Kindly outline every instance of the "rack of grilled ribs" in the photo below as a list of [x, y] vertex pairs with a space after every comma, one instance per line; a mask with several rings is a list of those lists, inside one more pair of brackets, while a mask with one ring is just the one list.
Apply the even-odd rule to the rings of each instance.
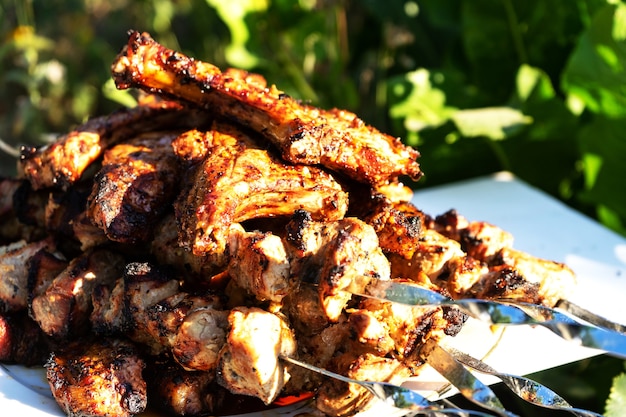
[[[399, 383], [420, 373], [424, 365], [419, 352], [425, 341], [457, 335], [467, 317], [451, 307], [415, 308], [356, 296], [370, 280], [396, 280], [433, 289], [451, 297], [510, 298], [549, 305], [564, 297], [575, 279], [568, 267], [514, 250], [512, 235], [486, 222], [470, 221], [453, 210], [432, 218], [412, 203], [412, 189], [401, 181], [421, 177], [417, 151], [369, 126], [348, 111], [318, 109], [283, 94], [260, 76], [235, 69], [223, 70], [165, 48], [144, 33], [133, 32], [111, 68], [118, 88], [138, 87], [140, 99], [138, 106], [91, 119], [47, 146], [24, 149], [18, 164], [19, 177], [0, 180], [0, 361], [32, 365], [46, 363], [52, 393], [68, 416], [134, 415], [147, 407], [146, 398], [159, 398], [153, 406], [178, 415], [218, 414], [233, 410], [228, 405], [267, 406], [283, 395], [315, 394], [314, 406], [329, 416], [350, 416], [372, 405], [372, 395], [358, 387], [326, 379], [278, 360], [280, 355], [293, 356], [350, 377]], [[25, 340], [36, 340], [37, 352], [28, 351]]]

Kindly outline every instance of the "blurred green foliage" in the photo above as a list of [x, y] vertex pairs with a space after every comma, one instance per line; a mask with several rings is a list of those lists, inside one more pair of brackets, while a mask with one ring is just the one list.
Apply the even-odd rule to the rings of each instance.
[[167, 46], [222, 67], [233, 66], [257, 72], [291, 95], [319, 106], [351, 109], [369, 123], [418, 147], [425, 176], [415, 187], [424, 187], [507, 170], [626, 236], [626, 43], [626, 4], [614, 0], [165, 0], [1, 0], [0, 5], [0, 140], [0, 174], [13, 173], [15, 150], [22, 144], [43, 144], [90, 117], [135, 104], [132, 94], [115, 90], [110, 80], [109, 66], [125, 42], [127, 29], [147, 31]]

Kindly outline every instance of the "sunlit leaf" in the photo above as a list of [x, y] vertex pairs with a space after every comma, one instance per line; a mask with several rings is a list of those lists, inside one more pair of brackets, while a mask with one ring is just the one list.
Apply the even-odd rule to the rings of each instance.
[[601, 9], [594, 17], [588, 29], [582, 34], [564, 72], [562, 86], [567, 93], [575, 96], [585, 104], [592, 111], [615, 117], [626, 116], [626, 53], [626, 43], [622, 40], [626, 30], [623, 26], [626, 12], [626, 4], [620, 3], [615, 5], [608, 5]]
[[521, 101], [529, 101], [533, 96], [537, 96], [538, 98], [543, 100], [552, 98], [555, 96], [555, 92], [549, 78], [545, 72], [540, 69], [525, 64], [521, 66], [518, 71], [516, 79], [517, 93]]
[[621, 374], [614, 378], [612, 387], [611, 388], [611, 392], [606, 404], [605, 417], [622, 417], [626, 408], [626, 374]]
[[389, 113], [392, 118], [403, 119], [405, 128], [412, 132], [418, 132], [423, 129], [436, 127], [444, 123], [449, 119], [456, 109], [446, 106], [446, 97], [444, 92], [432, 85], [429, 71], [425, 69], [419, 69], [407, 74], [403, 77], [394, 79], [389, 83], [389, 91], [391, 96]]
[[626, 219], [626, 206], [624, 202], [624, 180], [626, 176], [626, 164], [624, 164], [624, 155], [626, 155], [626, 141], [623, 134], [626, 130], [626, 119], [616, 119], [604, 117], [596, 117], [593, 121], [580, 130], [579, 137], [580, 151], [583, 156], [583, 171], [585, 179], [585, 190], [580, 192], [579, 198], [588, 203], [596, 205], [602, 204]]
[[531, 123], [532, 119], [522, 113], [518, 110], [508, 107], [493, 107], [488, 108], [461, 110], [456, 112], [452, 115], [452, 119], [463, 136], [470, 137], [486, 137], [493, 140], [501, 140], [506, 138], [517, 132], [523, 127]]
[[227, 1], [219, 0], [206, 0], [208, 4], [216, 9], [220, 17], [228, 27], [231, 35], [231, 41], [226, 50], [226, 57], [230, 64], [237, 67], [248, 69], [257, 65], [259, 58], [253, 54], [246, 48], [246, 44], [251, 35], [245, 19], [248, 14], [255, 12], [260, 12], [265, 11], [268, 7], [268, 0], [231, 0]]

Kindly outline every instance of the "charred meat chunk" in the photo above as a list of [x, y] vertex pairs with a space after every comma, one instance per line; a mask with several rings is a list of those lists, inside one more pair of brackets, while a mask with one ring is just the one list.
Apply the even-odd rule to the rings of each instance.
[[175, 197], [180, 170], [180, 166], [171, 145], [178, 132], [150, 132], [116, 145], [104, 152], [102, 167], [96, 175], [93, 190], [89, 199], [88, 215], [94, 224], [101, 228], [109, 239], [116, 242], [133, 244], [145, 241], [151, 236], [151, 225], [160, 219], [162, 214], [169, 209]]
[[59, 405], [67, 415], [79, 417], [104, 417], [108, 416], [129, 417], [144, 411], [147, 404], [147, 388], [142, 374], [146, 364], [133, 344], [119, 339], [105, 339], [96, 342], [84, 341], [74, 343], [64, 349], [53, 352], [46, 365], [48, 381], [54, 397]]

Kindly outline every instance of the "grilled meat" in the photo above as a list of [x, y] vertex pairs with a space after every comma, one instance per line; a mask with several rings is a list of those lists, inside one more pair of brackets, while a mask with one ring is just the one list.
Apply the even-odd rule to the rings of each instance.
[[270, 404], [279, 394], [289, 378], [289, 374], [284, 365], [279, 359], [279, 355], [292, 356], [296, 353], [296, 342], [293, 335], [286, 322], [276, 315], [257, 308], [250, 308], [241, 307], [231, 310], [228, 319], [230, 326], [226, 344], [220, 353], [217, 375], [218, 383], [234, 393], [254, 396], [260, 399], [266, 404]]
[[186, 276], [185, 282], [190, 283], [205, 282], [209, 280], [208, 277], [221, 272], [228, 261], [224, 253], [216, 254], [212, 254], [194, 255], [191, 250], [184, 247], [179, 244], [179, 239], [178, 226], [173, 212], [165, 215], [163, 219], [157, 224], [154, 232], [149, 251], [163, 265], [172, 266], [178, 271]]
[[34, 297], [41, 295], [48, 289], [56, 277], [64, 271], [68, 266], [68, 262], [61, 253], [50, 251], [54, 248], [46, 248], [38, 251], [31, 257], [27, 260], [28, 272], [28, 303], [31, 304]]
[[[180, 364], [191, 369], [209, 369], [205, 357], [210, 356], [214, 345], [219, 349], [223, 343], [210, 345], [206, 341], [212, 338], [219, 339], [215, 334], [220, 331], [224, 333], [215, 322], [226, 323], [226, 313], [217, 313], [222, 304], [219, 298], [210, 294], [194, 295], [181, 291], [179, 282], [162, 269], [148, 263], [129, 263], [123, 277], [117, 280], [114, 287], [102, 286], [96, 288], [92, 297], [94, 307], [90, 319], [95, 333], [100, 335], [115, 336], [123, 335], [144, 346], [151, 354], [171, 353]], [[215, 311], [216, 315], [211, 315], [208, 311]], [[209, 321], [210, 317], [217, 320]], [[219, 314], [224, 318], [219, 320]]]
[[26, 310], [9, 313], [0, 315], [0, 362], [19, 364], [27, 366], [43, 365], [47, 359], [53, 345], [48, 337], [44, 334], [40, 328], [28, 315]]
[[513, 236], [508, 232], [498, 227], [486, 222], [476, 221], [471, 222], [454, 210], [450, 210], [445, 213], [436, 217], [434, 221], [430, 221], [430, 227], [449, 238], [459, 242], [464, 252], [475, 259], [489, 263], [494, 256], [503, 248], [511, 248], [513, 245]]
[[260, 133], [280, 150], [284, 159], [294, 164], [322, 165], [345, 174], [358, 180], [374, 184], [384, 183], [400, 175], [408, 175], [417, 180], [422, 175], [416, 160], [419, 155], [417, 151], [402, 144], [400, 139], [388, 136], [367, 125], [354, 114], [343, 110], [323, 110], [302, 104], [273, 87], [266, 87], [260, 76], [253, 76], [253, 83], [249, 82], [250, 78], [231, 71], [222, 72], [214, 66], [188, 57], [180, 53], [165, 48], [154, 41], [147, 33], [131, 32], [128, 44], [121, 52], [112, 66], [113, 77], [118, 88], [135, 87], [180, 99], [211, 110], [219, 116], [236, 121]]
[[419, 244], [422, 230], [422, 219], [426, 216], [409, 201], [399, 200], [393, 201], [397, 196], [387, 196], [380, 193], [376, 193], [363, 203], [363, 197], [350, 195], [359, 200], [350, 206], [352, 211], [350, 214], [360, 218], [373, 227], [378, 236], [380, 247], [386, 253], [393, 253], [408, 259], [412, 257]]
[[306, 212], [298, 211], [288, 226], [287, 239], [289, 249], [292, 254], [291, 273], [294, 279], [319, 285], [319, 294], [325, 314], [332, 321], [337, 321], [351, 296], [349, 291], [361, 292], [372, 278], [390, 279], [390, 265], [379, 246], [377, 236], [373, 228], [357, 218], [347, 218], [332, 222], [314, 222]]
[[176, 361], [184, 368], [188, 370], [214, 371], [218, 365], [220, 353], [225, 344], [229, 328], [228, 316], [230, 312], [208, 307], [196, 309], [187, 314], [179, 327], [172, 344], [172, 353]]
[[0, 244], [7, 244], [21, 240], [32, 241], [45, 238], [44, 223], [44, 210], [46, 194], [33, 192], [32, 188], [28, 182], [24, 180], [7, 178], [0, 178]]
[[504, 248], [494, 256], [494, 266], [490, 267], [490, 272], [469, 291], [477, 298], [489, 298], [512, 299], [532, 303], [553, 306], [561, 299], [567, 298], [569, 292], [574, 288], [576, 281], [575, 273], [568, 267], [561, 263], [538, 258], [524, 252], [509, 248]]
[[231, 226], [249, 219], [266, 217], [289, 216], [298, 209], [306, 209], [317, 219], [334, 220], [343, 217], [347, 209], [347, 195], [330, 175], [316, 167], [286, 165], [266, 150], [258, 147], [251, 138], [238, 129], [220, 123], [211, 132], [213, 145], [208, 156], [197, 169], [190, 188], [182, 193], [176, 204], [176, 212], [183, 246], [192, 250], [195, 255], [210, 253], [223, 253], [226, 248]]
[[0, 179], [0, 242], [10, 242], [0, 248], [0, 360], [23, 362], [29, 354], [41, 361], [40, 350], [31, 351], [30, 339], [54, 351], [47, 366], [50, 385], [62, 409], [71, 416], [129, 415], [141, 412], [146, 406], [146, 383], [141, 379], [144, 363], [137, 350], [151, 357], [146, 375], [155, 381], [150, 388], [167, 410], [186, 415], [237, 412], [240, 404], [268, 405], [281, 394], [317, 393], [317, 408], [330, 416], [352, 415], [370, 406], [372, 396], [361, 388], [333, 381], [304, 369], [285, 364], [278, 358], [285, 354], [356, 379], [400, 382], [422, 371], [425, 347], [459, 331], [467, 316], [453, 308], [416, 308], [350, 295], [363, 292], [372, 279], [394, 279], [435, 290], [452, 297], [509, 298], [553, 305], [573, 282], [573, 274], [564, 265], [542, 260], [512, 249], [512, 235], [486, 222], [471, 222], [452, 210], [434, 218], [424, 214], [412, 202], [412, 190], [399, 182], [400, 175], [419, 179], [418, 152], [369, 126], [348, 111], [318, 109], [288, 97], [258, 75], [235, 69], [223, 70], [162, 47], [145, 34], [134, 32], [111, 68], [118, 88], [137, 87], [155, 95], [144, 97], [138, 107], [91, 120], [46, 147], [24, 150], [20, 162], [21, 179]]
[[444, 336], [444, 331], [449, 327], [442, 308], [415, 308], [397, 303], [391, 303], [373, 299], [363, 299], [358, 308], [349, 315], [349, 320], [360, 343], [368, 345], [380, 356], [389, 355], [406, 362], [407, 367], [416, 369], [421, 365], [415, 355], [424, 340], [429, 338], [440, 339]]
[[30, 299], [29, 286], [29, 260], [34, 257], [37, 253], [43, 250], [53, 251], [55, 247], [54, 241], [51, 237], [46, 239], [30, 243], [28, 243], [22, 240], [5, 246], [0, 247], [0, 283], [0, 313], [15, 311], [19, 311], [27, 308]]
[[64, 349], [53, 352], [46, 365], [48, 381], [54, 397], [59, 405], [67, 415], [75, 417], [104, 417], [108, 416], [129, 417], [144, 411], [147, 404], [147, 389], [142, 374], [145, 364], [134, 345], [126, 341], [115, 339], [106, 339], [95, 342], [83, 341], [75, 343]]
[[151, 231], [150, 225], [156, 222], [169, 207], [175, 198], [180, 170], [180, 166], [172, 148], [172, 142], [179, 132], [149, 132], [114, 146], [105, 151], [102, 167], [96, 175], [94, 186], [89, 201], [88, 215], [92, 222], [103, 230], [111, 241], [133, 244], [145, 241], [150, 237]]
[[105, 149], [122, 140], [136, 135], [141, 132], [157, 130], [163, 128], [171, 129], [181, 125], [181, 122], [194, 124], [188, 113], [184, 111], [181, 105], [173, 102], [157, 100], [137, 107], [121, 110], [112, 114], [91, 119], [84, 124], [63, 136], [53, 143], [37, 148], [26, 148], [22, 150], [19, 167], [22, 176], [27, 179], [35, 190], [51, 187], [66, 189], [78, 181], [92, 164], [100, 157]]
[[43, 293], [35, 296], [30, 307], [31, 315], [45, 333], [57, 339], [71, 338], [80, 335], [89, 329], [89, 319], [92, 309], [91, 295], [95, 287], [99, 285], [111, 285], [122, 273], [124, 261], [122, 256], [108, 250], [98, 249], [87, 252], [72, 260], [69, 264], [51, 283]]
[[90, 316], [90, 320], [92, 327], [97, 334], [106, 335], [124, 335], [135, 341], [150, 347], [153, 352], [159, 353], [168, 347], [157, 343], [160, 339], [159, 335], [155, 336], [148, 331], [147, 313], [150, 308], [180, 292], [180, 286], [179, 281], [173, 278], [162, 269], [152, 264], [145, 262], [134, 262], [126, 265], [121, 278], [116, 280], [114, 286], [103, 285], [96, 287], [92, 295], [93, 310]]
[[292, 288], [290, 277], [290, 264], [286, 250], [280, 237], [268, 232], [247, 232], [240, 228], [234, 228], [230, 236], [229, 244], [231, 259], [228, 268], [229, 274], [239, 287], [253, 294], [260, 300], [268, 300], [279, 304]]

